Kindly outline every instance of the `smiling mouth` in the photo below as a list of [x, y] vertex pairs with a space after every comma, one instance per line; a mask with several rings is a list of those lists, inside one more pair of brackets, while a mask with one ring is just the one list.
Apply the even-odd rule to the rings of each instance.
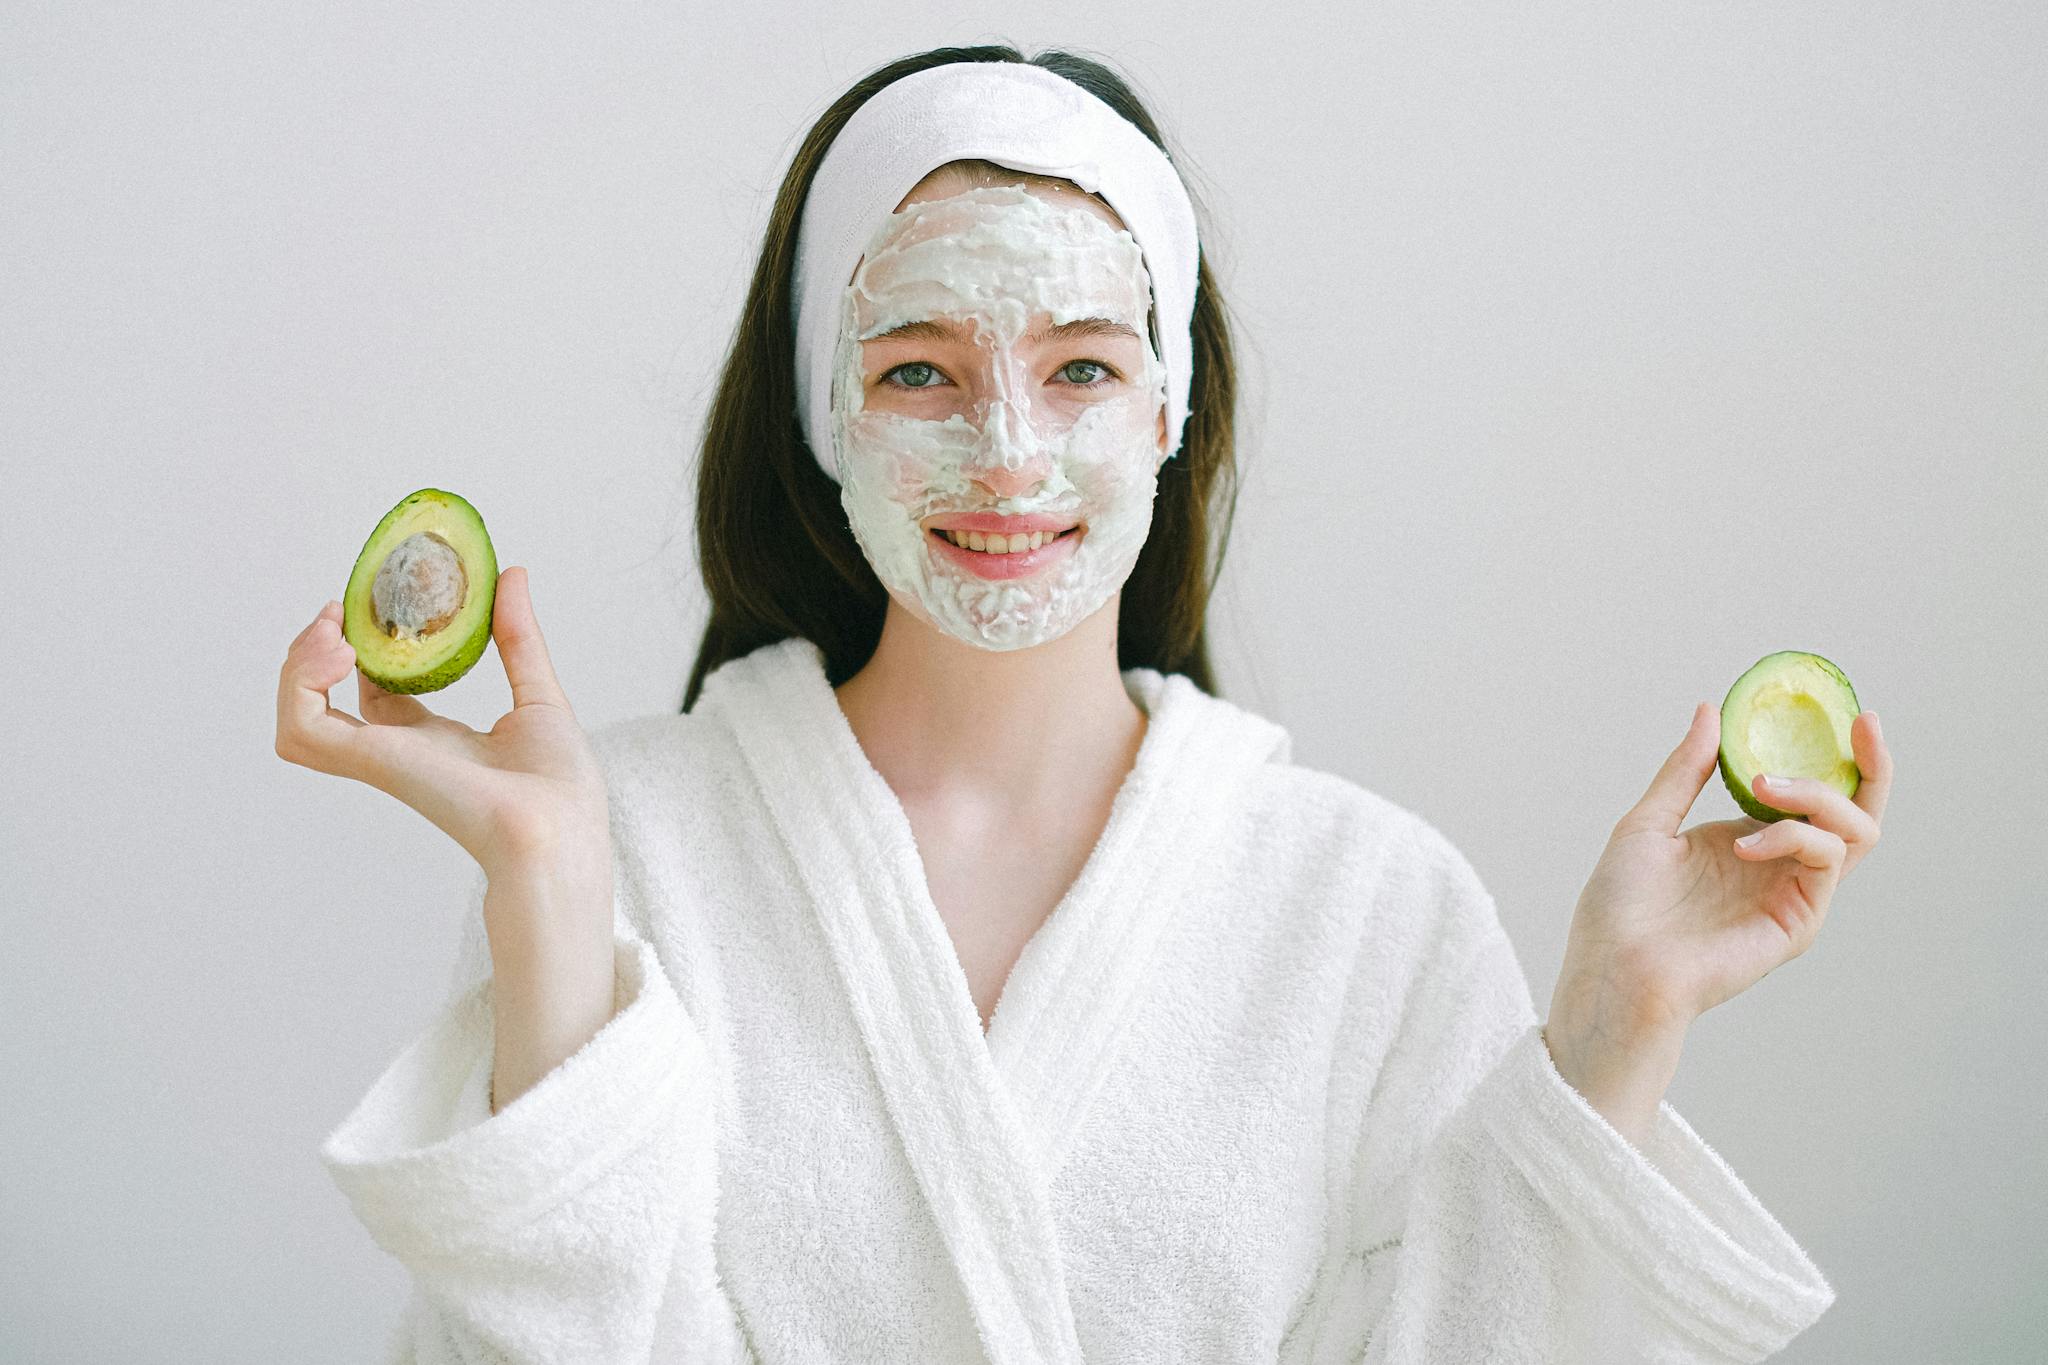
[[1081, 528], [1077, 525], [1058, 532], [1038, 532], [1005, 536], [999, 534], [931, 528], [927, 533], [966, 551], [994, 556], [1027, 553], [1073, 535]]

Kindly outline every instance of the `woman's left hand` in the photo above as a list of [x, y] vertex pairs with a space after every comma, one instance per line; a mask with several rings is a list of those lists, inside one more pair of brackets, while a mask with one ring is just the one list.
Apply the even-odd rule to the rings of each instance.
[[[1894, 767], [1873, 712], [1861, 712], [1851, 726], [1851, 742], [1861, 778], [1853, 799], [1813, 778], [1799, 779], [1782, 788], [1760, 781], [1752, 790], [1765, 804], [1803, 816], [1766, 823], [1747, 817], [1678, 828], [1717, 766], [1720, 741], [1719, 710], [1703, 701], [1683, 742], [1672, 752], [1640, 801], [1618, 823], [1577, 904], [1544, 1036], [1561, 1073], [1598, 1105], [1604, 1097], [1646, 1122], [1669, 1079], [1684, 1032], [1698, 1015], [1739, 993], [1814, 943], [1839, 880], [1876, 846]], [[1747, 848], [1735, 841], [1754, 832], [1760, 836]]]

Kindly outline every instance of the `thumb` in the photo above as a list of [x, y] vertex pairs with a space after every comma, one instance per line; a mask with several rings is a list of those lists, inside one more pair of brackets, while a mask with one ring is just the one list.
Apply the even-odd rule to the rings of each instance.
[[1616, 826], [1617, 834], [1652, 829], [1667, 836], [1677, 836], [1680, 824], [1696, 800], [1717, 761], [1719, 749], [1719, 712], [1708, 702], [1697, 703], [1687, 735], [1669, 755], [1639, 801]]
[[568, 700], [556, 676], [531, 603], [527, 572], [521, 565], [500, 572], [493, 605], [493, 635], [511, 687], [515, 708], [545, 703], [570, 711]]

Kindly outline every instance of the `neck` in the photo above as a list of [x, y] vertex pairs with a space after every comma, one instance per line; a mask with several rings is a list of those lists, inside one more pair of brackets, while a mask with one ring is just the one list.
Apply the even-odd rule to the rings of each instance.
[[1011, 805], [1070, 799], [1076, 785], [1118, 781], [1130, 769], [1147, 720], [1125, 689], [1116, 656], [1117, 596], [1101, 609], [1059, 638], [1021, 650], [989, 651], [967, 644], [912, 616], [891, 599], [878, 645], [868, 664], [836, 690], [841, 707], [870, 761], [904, 800], [972, 787]]

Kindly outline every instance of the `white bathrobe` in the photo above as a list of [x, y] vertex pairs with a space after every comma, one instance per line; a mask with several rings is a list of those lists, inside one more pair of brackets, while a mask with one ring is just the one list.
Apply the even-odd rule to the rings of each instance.
[[1668, 1103], [1641, 1152], [1610, 1126], [1553, 1069], [1518, 959], [1473, 868], [1432, 824], [1348, 780], [1291, 764], [1287, 732], [1172, 675], [1130, 669], [1125, 686], [1151, 722], [1086, 868], [1016, 962], [985, 1035], [899, 801], [857, 745], [810, 642], [788, 639], [710, 675], [694, 713], [620, 721], [592, 736], [608, 778], [617, 866], [615, 1015], [586, 1046], [492, 1116], [493, 1001], [476, 884], [453, 999], [328, 1137], [319, 1155], [373, 1237], [413, 1278], [393, 1360], [443, 1362], [1369, 1362], [1759, 1361], [1828, 1308], [1834, 1292], [1793, 1239]]

